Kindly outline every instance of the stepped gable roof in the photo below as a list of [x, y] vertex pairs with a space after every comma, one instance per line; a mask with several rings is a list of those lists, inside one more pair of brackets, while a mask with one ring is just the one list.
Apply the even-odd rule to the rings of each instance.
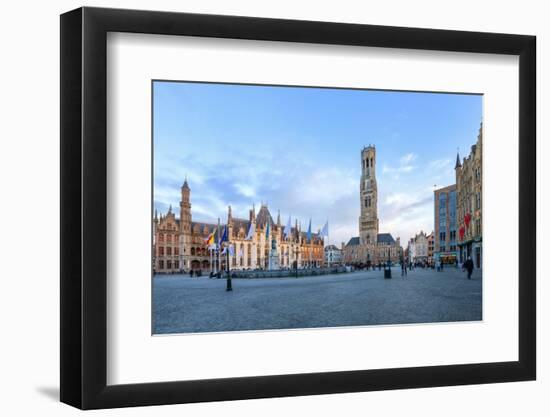
[[380, 243], [387, 243], [394, 244], [395, 242], [394, 238], [393, 237], [390, 233], [379, 233], [377, 237], [377, 242]]
[[[166, 218], [163, 218], [161, 222], [160, 220], [158, 226], [159, 230], [166, 230], [162, 228], [166, 223]], [[179, 228], [180, 223], [180, 219], [176, 218], [174, 218], [175, 225], [176, 224]]]
[[355, 246], [360, 244], [360, 240], [359, 237], [352, 237], [348, 242], [346, 245], [347, 246]]
[[264, 227], [268, 222], [272, 225], [274, 225], [275, 224], [267, 206], [268, 205], [262, 205], [256, 217], [256, 223], [257, 227]]

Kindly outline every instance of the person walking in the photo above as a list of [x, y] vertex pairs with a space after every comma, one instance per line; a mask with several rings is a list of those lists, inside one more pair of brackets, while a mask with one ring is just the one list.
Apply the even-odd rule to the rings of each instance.
[[407, 274], [407, 263], [404, 261], [402, 261], [401, 264], [402, 269], [401, 274], [401, 276], [406, 276]]
[[471, 257], [468, 257], [466, 261], [464, 262], [463, 267], [463, 271], [464, 269], [467, 271], [467, 275], [468, 279], [471, 279], [472, 274], [474, 267], [473, 260], [472, 262]]

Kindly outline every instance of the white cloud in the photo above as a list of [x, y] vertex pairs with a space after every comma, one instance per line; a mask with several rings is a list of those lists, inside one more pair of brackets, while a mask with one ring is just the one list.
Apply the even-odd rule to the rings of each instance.
[[452, 159], [450, 158], [446, 158], [442, 159], [432, 160], [429, 164], [430, 169], [438, 170], [442, 170], [452, 168]]
[[256, 196], [256, 192], [254, 187], [249, 184], [238, 183], [234, 185], [239, 192], [241, 192], [239, 193], [245, 197], [247, 197], [252, 198]]
[[402, 166], [410, 164], [412, 162], [417, 159], [417, 155], [414, 153], [408, 153], [406, 154], [400, 158], [400, 163]]
[[433, 227], [433, 191], [427, 187], [422, 187], [409, 190], [411, 192], [398, 192], [387, 195], [379, 205], [380, 231], [391, 233], [396, 237], [401, 237], [402, 247], [408, 239], [422, 230], [428, 233], [432, 231]]
[[417, 158], [417, 154], [411, 152], [404, 155], [400, 158], [399, 162], [399, 166], [395, 167], [390, 166], [386, 164], [383, 165], [382, 173], [387, 174], [393, 174], [393, 178], [398, 181], [399, 175], [403, 173], [409, 173], [413, 171], [416, 167], [416, 166], [412, 164]]

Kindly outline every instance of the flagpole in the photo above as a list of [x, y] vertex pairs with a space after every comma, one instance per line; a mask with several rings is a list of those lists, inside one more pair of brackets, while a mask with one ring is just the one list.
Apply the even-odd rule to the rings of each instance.
[[216, 242], [215, 241], [216, 246], [217, 258], [217, 262], [216, 259], [214, 260], [217, 264], [217, 268], [216, 273], [221, 272], [221, 265], [220, 256], [221, 242], [219, 242], [221, 239], [220, 230], [220, 218], [218, 218], [218, 242]]
[[[329, 238], [330, 234], [330, 227], [329, 222], [327, 217], [327, 240], [329, 248], [330, 246], [330, 236]], [[329, 257], [329, 269], [330, 267], [331, 257]]]

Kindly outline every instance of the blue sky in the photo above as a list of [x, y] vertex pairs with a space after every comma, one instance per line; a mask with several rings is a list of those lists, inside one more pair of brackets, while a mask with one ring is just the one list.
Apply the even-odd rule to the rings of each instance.
[[154, 203], [159, 212], [165, 212], [170, 204], [179, 212], [180, 188], [186, 175], [190, 186], [193, 219], [199, 221], [215, 221], [226, 218], [228, 205], [232, 206], [234, 216], [246, 218], [253, 203], [259, 208], [261, 202], [267, 202], [274, 218], [279, 208], [284, 225], [290, 215], [306, 228], [311, 217], [314, 232], [328, 219], [330, 224], [330, 243], [339, 244], [358, 234], [360, 162], [360, 153], [363, 146], [374, 143], [377, 153], [378, 208], [381, 232], [389, 232], [405, 241], [419, 231], [433, 231], [433, 188], [455, 183], [454, 166], [457, 148], [464, 157], [475, 142], [482, 117], [482, 96], [471, 95], [286, 87], [213, 84], [157, 81], [154, 85]]

